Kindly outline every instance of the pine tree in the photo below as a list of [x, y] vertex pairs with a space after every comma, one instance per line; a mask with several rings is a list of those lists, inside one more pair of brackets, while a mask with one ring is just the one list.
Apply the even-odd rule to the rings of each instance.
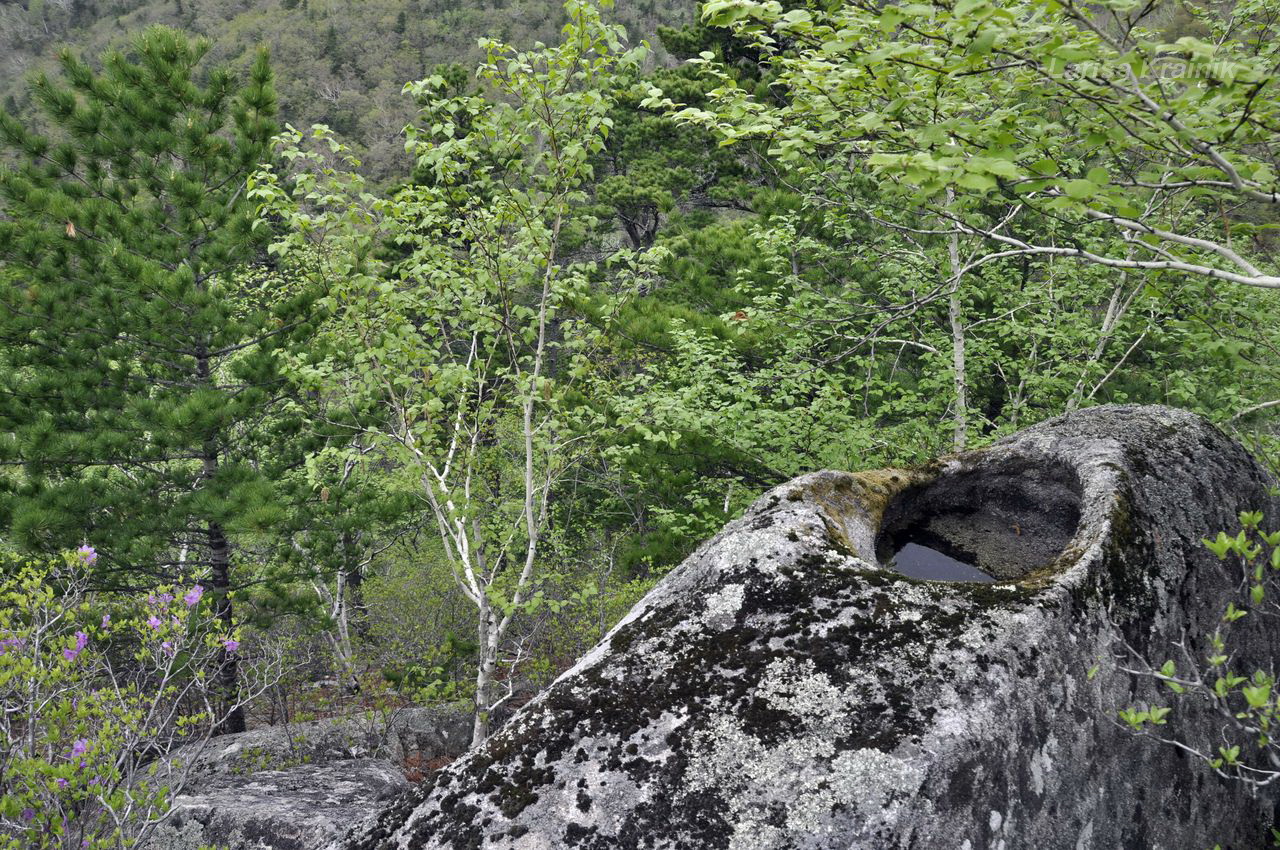
[[327, 29], [323, 45], [322, 44], [321, 55], [330, 59], [330, 69], [332, 73], [336, 75], [340, 72], [343, 62], [343, 58], [339, 44], [336, 30], [331, 23]]
[[[306, 310], [307, 298], [263, 299], [236, 273], [257, 256], [263, 234], [253, 230], [254, 209], [246, 194], [246, 180], [266, 155], [275, 128], [273, 82], [265, 53], [259, 55], [243, 88], [227, 70], [197, 71], [210, 43], [157, 27], [137, 38], [132, 56], [106, 54], [101, 74], [67, 51], [60, 57], [64, 83], [38, 77], [33, 94], [59, 135], [56, 142], [30, 132], [11, 113], [0, 113], [0, 141], [14, 152], [14, 166], [0, 169], [0, 456], [13, 471], [0, 482], [0, 533], [17, 545], [48, 552], [90, 541], [100, 551], [98, 580], [104, 587], [132, 587], [157, 576], [172, 581], [200, 578], [210, 585], [216, 615], [232, 629], [233, 566], [247, 543], [260, 548], [287, 512], [276, 487], [289, 439], [299, 429], [278, 404], [288, 391], [279, 367], [281, 348], [304, 332], [295, 316]], [[232, 642], [220, 659], [217, 675], [232, 706], [237, 692], [237, 656]], [[234, 711], [222, 731], [243, 729], [243, 715]]]

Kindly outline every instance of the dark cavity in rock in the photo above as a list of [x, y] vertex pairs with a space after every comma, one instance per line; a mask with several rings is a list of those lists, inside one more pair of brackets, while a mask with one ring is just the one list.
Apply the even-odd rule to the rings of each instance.
[[907, 576], [927, 580], [985, 582], [1016, 579], [1053, 565], [1075, 534], [1080, 519], [1081, 489], [1075, 473], [1059, 464], [1035, 462], [1025, 457], [1001, 465], [951, 469], [929, 483], [904, 490], [886, 509], [876, 543], [877, 559]]
[[940, 581], [967, 581], [988, 583], [995, 582], [994, 578], [971, 565], [950, 556], [939, 550], [912, 541], [907, 543], [894, 554], [888, 565], [900, 573], [911, 578]]

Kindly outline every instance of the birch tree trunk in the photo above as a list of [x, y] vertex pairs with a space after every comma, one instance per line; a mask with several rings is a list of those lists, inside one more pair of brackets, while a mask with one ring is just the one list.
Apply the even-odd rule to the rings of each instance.
[[[950, 283], [948, 305], [948, 317], [952, 341], [952, 360], [954, 393], [952, 451], [960, 452], [966, 448], [968, 432], [968, 410], [966, 360], [966, 342], [960, 288], [963, 275], [959, 247], [959, 234], [954, 231], [948, 236], [948, 254]], [[955, 201], [954, 190], [949, 188], [947, 192], [948, 205]]]
[[496, 618], [488, 600], [484, 599], [481, 603], [478, 621], [478, 637], [480, 648], [480, 656], [478, 660], [474, 706], [472, 748], [479, 746], [489, 735], [492, 706], [490, 696], [498, 659], [498, 651], [501, 639]]

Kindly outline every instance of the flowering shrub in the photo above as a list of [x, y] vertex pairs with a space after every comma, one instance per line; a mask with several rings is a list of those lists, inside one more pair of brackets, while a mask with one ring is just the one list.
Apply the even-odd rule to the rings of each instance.
[[[98, 556], [88, 545], [52, 564], [0, 555], [0, 758], [0, 850], [96, 849], [133, 847], [170, 813], [172, 799], [187, 781], [187, 768], [228, 710], [213, 682], [221, 648], [238, 649], [240, 635], [225, 633], [212, 615], [202, 586], [160, 587], [138, 600], [94, 595], [86, 589], [85, 570]], [[270, 659], [251, 670], [238, 705], [258, 694], [278, 669], [278, 660]], [[168, 755], [179, 746], [186, 746], [179, 758]]]

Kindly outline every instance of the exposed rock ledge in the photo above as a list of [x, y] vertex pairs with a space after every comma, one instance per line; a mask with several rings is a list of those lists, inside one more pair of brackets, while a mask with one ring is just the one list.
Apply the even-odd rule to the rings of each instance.
[[355, 759], [383, 758], [400, 765], [410, 760], [424, 763], [442, 757], [454, 757], [466, 751], [471, 735], [471, 716], [466, 708], [447, 707], [435, 708], [414, 707], [396, 710], [386, 715], [381, 712], [367, 712], [352, 716], [258, 728], [246, 732], [213, 738], [196, 751], [186, 747], [175, 751], [170, 758], [180, 762], [186, 761], [190, 774], [189, 791], [201, 788], [211, 776], [226, 774], [244, 775], [258, 771]]
[[471, 718], [467, 710], [415, 708], [398, 710], [388, 717], [377, 713], [257, 729], [213, 739], [200, 748], [181, 748], [168, 757], [175, 771], [187, 774], [187, 784], [175, 800], [175, 809], [147, 844], [148, 850], [315, 850], [339, 835], [381, 803], [409, 786], [402, 770], [407, 761], [423, 766], [437, 759], [454, 757], [465, 750], [471, 734]]
[[178, 796], [176, 808], [147, 845], [152, 850], [314, 850], [334, 838], [378, 804], [409, 786], [400, 768], [382, 759], [350, 759], [339, 762], [254, 772], [246, 775], [223, 773], [206, 779], [197, 792]]
[[[1154, 659], [1166, 657], [1170, 640], [1210, 629], [1236, 586], [1231, 572], [1198, 544], [1205, 534], [1235, 527], [1241, 509], [1276, 507], [1267, 494], [1271, 480], [1244, 450], [1198, 417], [1165, 408], [1108, 407], [1060, 417], [976, 452], [941, 460], [928, 470], [810, 474], [772, 490], [671, 574], [598, 645], [487, 742], [362, 824], [336, 846], [348, 850], [635, 848], [774, 850], [790, 848], [1066, 849], [1259, 847], [1272, 812], [1168, 749], [1131, 736], [1110, 721], [1117, 707], [1146, 695], [1114, 664], [1122, 639]], [[999, 581], [989, 584], [912, 580], [880, 563], [909, 539], [952, 548]], [[1208, 721], [1188, 710], [1178, 719], [1180, 732], [1197, 740], [1208, 733]]]

